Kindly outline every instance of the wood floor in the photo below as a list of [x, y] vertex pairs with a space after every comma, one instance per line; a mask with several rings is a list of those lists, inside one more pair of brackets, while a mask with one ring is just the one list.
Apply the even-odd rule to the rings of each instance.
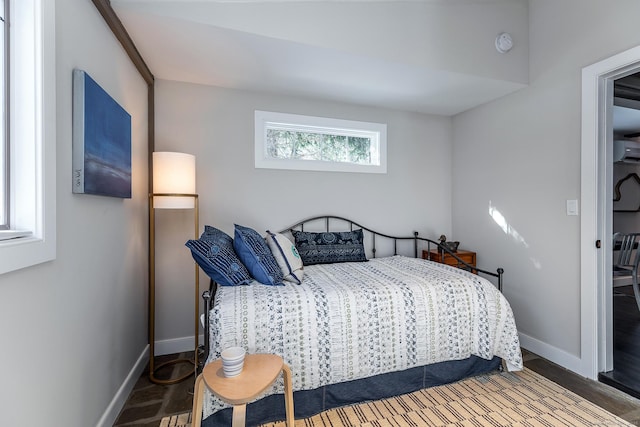
[[633, 425], [640, 426], [640, 400], [606, 384], [585, 378], [536, 355], [523, 350], [524, 363], [525, 367], [534, 371], [550, 380], [579, 395], [589, 401], [629, 422]]
[[623, 391], [635, 397], [640, 398], [640, 315], [631, 286], [615, 288], [613, 303], [614, 307], [614, 370], [609, 372], [600, 374], [599, 380]]
[[[121, 427], [158, 427], [163, 416], [179, 414], [191, 410], [191, 406], [193, 394], [193, 380], [190, 378], [184, 382], [168, 386], [157, 385], [149, 382], [146, 371], [141, 377], [126, 402], [114, 426]], [[573, 373], [549, 361], [523, 349], [524, 366], [538, 373], [581, 396], [608, 411], [635, 425], [640, 427], [640, 400], [601, 382], [590, 380]], [[190, 357], [193, 353], [184, 353], [161, 357], [164, 359], [170, 359], [180, 357]]]
[[[180, 383], [169, 385], [160, 385], [152, 383], [148, 378], [148, 364], [145, 370], [137, 382], [124, 405], [113, 427], [159, 427], [162, 417], [183, 413], [192, 410], [194, 377], [190, 377]], [[189, 370], [189, 366], [185, 364], [176, 364], [160, 370], [155, 375], [160, 379], [176, 378], [184, 374]], [[157, 357], [157, 364], [174, 359], [185, 358], [189, 359], [193, 358], [193, 352], [179, 353]]]

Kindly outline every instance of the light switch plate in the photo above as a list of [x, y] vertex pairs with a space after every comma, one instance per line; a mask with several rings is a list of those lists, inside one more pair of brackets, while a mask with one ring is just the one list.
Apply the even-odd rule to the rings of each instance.
[[568, 216], [577, 216], [578, 214], [578, 200], [572, 199], [566, 201], [566, 211]]

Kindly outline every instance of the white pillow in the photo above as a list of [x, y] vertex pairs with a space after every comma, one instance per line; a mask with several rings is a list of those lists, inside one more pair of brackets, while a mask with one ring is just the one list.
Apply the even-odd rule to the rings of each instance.
[[265, 238], [270, 249], [278, 264], [281, 269], [284, 276], [284, 280], [298, 284], [302, 283], [304, 273], [302, 261], [294, 244], [282, 234], [277, 233], [273, 233], [268, 230]]

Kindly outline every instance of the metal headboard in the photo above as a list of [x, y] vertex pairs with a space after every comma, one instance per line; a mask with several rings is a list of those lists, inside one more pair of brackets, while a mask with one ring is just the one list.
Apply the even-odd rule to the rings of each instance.
[[[318, 232], [323, 231], [327, 232], [334, 231], [344, 231], [345, 223], [351, 232], [355, 229], [361, 229], [367, 232], [371, 240], [371, 252], [374, 259], [378, 250], [376, 243], [377, 237], [393, 241], [393, 255], [398, 255], [398, 242], [408, 241], [413, 243], [413, 257], [419, 258], [419, 242], [426, 242], [427, 251], [430, 251], [432, 245], [438, 247], [439, 243], [429, 239], [418, 237], [418, 232], [414, 232], [414, 236], [408, 237], [393, 236], [378, 232], [362, 225], [352, 220], [346, 218], [335, 216], [316, 216], [300, 221], [280, 231], [280, 233], [295, 230], [305, 231], [305, 225], [312, 224], [316, 225], [313, 230], [307, 230]], [[319, 222], [324, 222], [324, 230], [318, 230], [317, 226]], [[335, 226], [335, 221], [339, 222], [339, 227]], [[331, 227], [332, 223], [334, 227]]]

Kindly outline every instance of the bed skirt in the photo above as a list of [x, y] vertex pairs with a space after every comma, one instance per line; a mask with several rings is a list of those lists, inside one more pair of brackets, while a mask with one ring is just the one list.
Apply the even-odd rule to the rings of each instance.
[[[382, 399], [412, 392], [425, 388], [454, 382], [467, 377], [483, 374], [501, 368], [501, 360], [498, 356], [489, 361], [475, 356], [466, 359], [442, 362], [408, 369], [403, 371], [387, 373], [352, 381], [328, 385], [311, 390], [302, 390], [294, 392], [295, 419], [307, 418], [329, 409], [366, 401]], [[247, 405], [246, 426], [257, 426], [261, 424], [285, 419], [284, 397], [281, 393], [269, 396]], [[226, 408], [211, 415], [201, 422], [203, 427], [213, 427], [221, 425], [230, 425], [232, 420], [232, 408]]]

